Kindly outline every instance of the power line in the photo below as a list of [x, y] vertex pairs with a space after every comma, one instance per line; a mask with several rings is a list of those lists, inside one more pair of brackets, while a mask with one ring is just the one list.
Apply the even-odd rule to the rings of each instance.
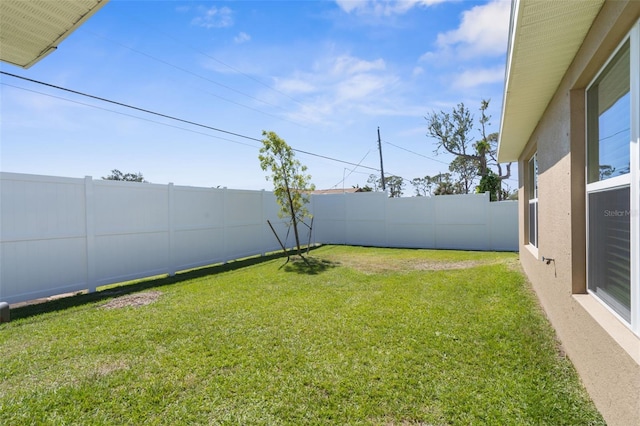
[[275, 108], [284, 109], [279, 106], [255, 97], [229, 86], [211, 79], [189, 70], [149, 54], [126, 45], [119, 42], [85, 29], [84, 31], [96, 36], [104, 39], [119, 46], [156, 61], [179, 70], [183, 72], [214, 84], [264, 104]]
[[[451, 164], [446, 162], [445, 162], [416, 152], [408, 149], [387, 141], [383, 141], [384, 143], [395, 147], [402, 150], [406, 151], [410, 153], [427, 159], [447, 165]], [[516, 179], [511, 178], [507, 178], [506, 181], [518, 182], [518, 180]]]
[[437, 162], [448, 165], [449, 163], [424, 155], [408, 149], [395, 144], [387, 141], [383, 141], [384, 143], [405, 151], [418, 156]]
[[[338, 185], [343, 184], [348, 177], [352, 175], [351, 174], [355, 172], [355, 171], [358, 166], [357, 165], [354, 169], [350, 169], [350, 173], [346, 176], [343, 176], [343, 179], [332, 187], [332, 188], [336, 188]], [[363, 157], [358, 164], [359, 165], [364, 161], [369, 154], [370, 153], [370, 149]]]
[[52, 84], [21, 76], [3, 71], [0, 71], [0, 74], [6, 75], [59, 90], [90, 98], [104, 102], [135, 110], [173, 120], [219, 132], [255, 141], [261, 142], [262, 140], [229, 131], [183, 119], [157, 112], [116, 101], [74, 90]]
[[17, 86], [0, 81], [0, 85], [6, 86], [25, 91], [76, 104], [97, 109], [132, 118], [164, 126], [189, 132], [237, 144], [257, 149], [259, 149], [258, 146], [218, 136], [212, 135], [211, 134], [166, 123], [122, 112], [75, 100], [49, 94], [35, 90]]
[[[78, 91], [33, 79], [0, 70], [0, 74], [9, 76], [26, 81], [85, 97], [131, 109], [149, 114], [199, 127], [253, 141], [262, 142], [262, 140], [254, 137], [248, 136], [211, 126], [173, 116], [120, 102]], [[292, 148], [293, 151], [312, 156], [325, 159], [332, 161], [377, 171], [379, 170], [372, 167], [359, 165], [355, 163], [339, 159], [298, 149]]]
[[220, 64], [237, 73], [279, 94], [304, 107], [309, 107], [317, 111], [318, 111], [314, 106], [305, 104], [276, 88], [228, 64], [217, 58], [212, 56], [173, 36], [149, 24], [138, 17], [132, 17], [138, 22], [144, 25], [152, 30], [170, 39], [179, 44], [181, 44], [189, 48], [195, 52]]

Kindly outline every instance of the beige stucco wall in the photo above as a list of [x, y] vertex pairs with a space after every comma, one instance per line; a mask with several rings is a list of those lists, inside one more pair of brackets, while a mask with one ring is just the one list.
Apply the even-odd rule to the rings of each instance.
[[[519, 208], [521, 220], [519, 227], [521, 263], [533, 286], [547, 315], [554, 326], [568, 356], [573, 362], [593, 400], [609, 425], [640, 425], [640, 340], [605, 309], [598, 309], [600, 305], [587, 299], [585, 279], [586, 273], [584, 147], [584, 90], [640, 16], [640, 0], [606, 2], [550, 104], [519, 159], [520, 181]], [[537, 253], [526, 246], [528, 197], [523, 188], [528, 159], [537, 150], [539, 173], [538, 202], [539, 240]], [[556, 259], [548, 265], [540, 259], [544, 257]]]

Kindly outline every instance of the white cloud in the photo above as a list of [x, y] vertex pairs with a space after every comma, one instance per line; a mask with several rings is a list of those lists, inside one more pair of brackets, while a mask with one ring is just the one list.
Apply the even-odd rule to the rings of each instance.
[[457, 29], [439, 34], [437, 40], [438, 47], [443, 51], [454, 49], [458, 55], [465, 57], [471, 57], [491, 55], [500, 55], [506, 52], [510, 14], [510, 2], [506, 0], [494, 0], [484, 5], [476, 6], [462, 13], [461, 24]]
[[384, 108], [399, 79], [396, 75], [386, 69], [386, 65], [383, 59], [367, 60], [345, 54], [341, 54], [324, 58], [315, 63], [311, 70], [303, 72], [297, 72], [291, 76], [277, 79], [275, 88], [294, 97], [304, 105], [289, 114], [289, 118], [299, 121], [320, 123], [331, 116], [337, 114], [345, 114], [349, 111], [357, 111], [367, 114], [371, 114], [372, 108], [378, 110]]
[[415, 7], [428, 6], [452, 0], [364, 0], [336, 0], [337, 5], [346, 13], [355, 13], [361, 15], [388, 16], [403, 14]]
[[504, 73], [505, 71], [503, 66], [497, 66], [497, 67], [486, 69], [473, 69], [467, 70], [455, 76], [453, 84], [455, 88], [464, 89], [469, 89], [480, 85], [501, 82], [504, 80]]
[[336, 58], [335, 59], [330, 70], [331, 74], [336, 75], [350, 75], [372, 71], [379, 70], [384, 70], [386, 66], [384, 60], [380, 58], [373, 61], [362, 60], [348, 55], [343, 55]]
[[240, 32], [234, 39], [234, 42], [237, 44], [241, 44], [247, 42], [251, 40], [251, 36], [244, 32]]
[[335, 99], [339, 102], [350, 102], [362, 100], [375, 93], [378, 93], [385, 88], [389, 82], [388, 78], [384, 76], [373, 75], [369, 74], [358, 74], [339, 82], [335, 86]]
[[200, 26], [208, 29], [213, 28], [223, 28], [233, 26], [232, 10], [226, 6], [220, 8], [213, 6], [210, 8], [199, 8], [201, 15], [192, 20], [192, 25]]
[[315, 86], [305, 79], [296, 77], [286, 79], [276, 79], [275, 87], [280, 91], [290, 94], [306, 94], [311, 93], [315, 91]]

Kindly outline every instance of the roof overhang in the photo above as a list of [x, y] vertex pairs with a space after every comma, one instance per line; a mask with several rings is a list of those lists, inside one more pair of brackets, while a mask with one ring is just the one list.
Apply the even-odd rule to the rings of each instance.
[[62, 1], [42, 0], [1, 0], [0, 5], [0, 60], [24, 68], [28, 68], [56, 49], [61, 42], [95, 13], [106, 4], [108, 0], [66, 0]]
[[512, 5], [508, 52], [498, 151], [498, 161], [503, 162], [517, 161], [575, 56], [605, 0], [558, 1], [538, 0], [513, 0]]

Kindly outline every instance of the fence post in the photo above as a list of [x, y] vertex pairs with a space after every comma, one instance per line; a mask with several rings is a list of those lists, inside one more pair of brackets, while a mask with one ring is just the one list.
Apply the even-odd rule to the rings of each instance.
[[492, 203], [490, 197], [490, 192], [485, 192], [486, 195], [485, 200], [485, 228], [486, 234], [485, 232], [486, 237], [485, 241], [487, 242], [484, 250], [489, 251], [494, 251], [494, 238], [492, 224]]
[[342, 196], [343, 206], [344, 206], [342, 222], [343, 224], [343, 236], [342, 243], [343, 245], [347, 245], [351, 242], [349, 241], [348, 240], [348, 223], [349, 217], [348, 210], [349, 206], [348, 201], [346, 195], [343, 191]]
[[95, 239], [95, 214], [94, 191], [94, 186], [92, 176], [85, 176], [85, 224], [86, 246], [86, 282], [89, 292], [95, 292], [97, 284], [96, 272]]
[[227, 187], [223, 187], [222, 192], [223, 190], [223, 196], [222, 209], [223, 213], [222, 216], [223, 238], [223, 258], [224, 256], [223, 264], [227, 264], [229, 260], [228, 245], [227, 241], [228, 237], [227, 220], [227, 214], [228, 194]]
[[439, 220], [437, 212], [438, 212], [438, 206], [440, 198], [438, 198], [442, 196], [432, 196], [433, 202], [433, 233], [434, 249], [439, 249], [438, 242], [438, 233], [439, 225], [438, 220]]
[[175, 226], [174, 222], [175, 216], [175, 208], [174, 187], [174, 183], [169, 183], [167, 188], [168, 192], [168, 254], [169, 258], [168, 273], [169, 276], [174, 276], [176, 273], [175, 250], [174, 234], [175, 230]]
[[266, 197], [264, 188], [261, 191], [261, 221], [260, 225], [261, 233], [261, 256], [265, 257], [266, 253], [267, 242], [265, 228], [264, 224], [267, 219], [265, 212], [266, 207], [265, 198]]
[[392, 201], [392, 197], [386, 197], [383, 206], [384, 229], [384, 231], [385, 247], [389, 247], [389, 219], [388, 215], [389, 205]]

